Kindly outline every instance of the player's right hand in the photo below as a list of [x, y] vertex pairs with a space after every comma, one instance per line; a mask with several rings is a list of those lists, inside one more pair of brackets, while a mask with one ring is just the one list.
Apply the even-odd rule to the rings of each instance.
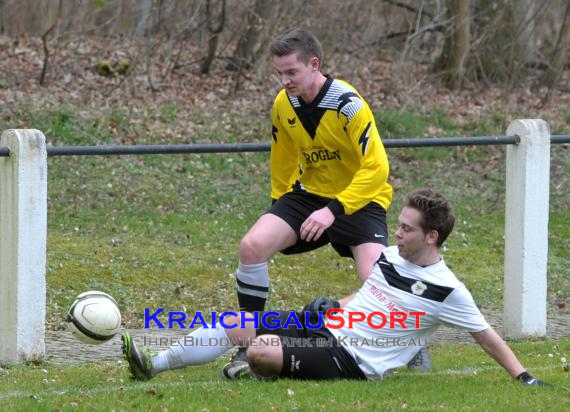
[[340, 308], [340, 303], [327, 297], [320, 296], [305, 306], [303, 310], [305, 312], [315, 313], [322, 312], [326, 313], [329, 309]]
[[325, 231], [327, 229], [334, 223], [335, 217], [332, 212], [327, 206], [311, 213], [301, 225], [299, 233], [301, 239], [307, 242], [318, 240]]

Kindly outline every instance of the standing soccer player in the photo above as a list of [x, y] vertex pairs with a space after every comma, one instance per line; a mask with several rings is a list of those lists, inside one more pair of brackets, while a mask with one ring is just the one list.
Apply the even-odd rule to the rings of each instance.
[[[308, 31], [294, 27], [272, 41], [269, 48], [273, 67], [283, 87], [275, 99], [272, 116], [271, 187], [272, 207], [257, 220], [240, 242], [239, 263], [237, 270], [237, 292], [240, 309], [251, 312], [264, 310], [269, 290], [268, 260], [277, 253], [292, 254], [306, 252], [330, 243], [342, 257], [353, 257], [360, 280], [365, 281], [388, 240], [386, 214], [392, 198], [392, 187], [388, 184], [389, 164], [371, 109], [357, 91], [348, 83], [325, 75], [321, 72], [322, 50], [319, 41]], [[243, 362], [244, 354], [240, 352], [233, 366], [225, 367], [225, 376], [234, 377], [247, 365]]]

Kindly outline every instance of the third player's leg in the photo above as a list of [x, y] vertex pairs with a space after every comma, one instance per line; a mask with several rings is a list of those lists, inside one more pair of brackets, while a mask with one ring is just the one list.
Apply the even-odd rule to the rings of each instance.
[[356, 246], [350, 246], [355, 262], [358, 275], [362, 283], [364, 283], [370, 274], [375, 263], [378, 259], [382, 251], [386, 247], [382, 244], [376, 243], [364, 243]]

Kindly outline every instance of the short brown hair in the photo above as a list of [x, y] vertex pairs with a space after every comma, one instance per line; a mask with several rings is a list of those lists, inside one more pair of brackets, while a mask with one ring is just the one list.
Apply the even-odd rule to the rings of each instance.
[[312, 57], [317, 57], [321, 63], [323, 54], [321, 45], [318, 39], [313, 34], [306, 30], [299, 28], [293, 28], [284, 32], [275, 38], [270, 44], [269, 49], [271, 56], [276, 56], [280, 57], [289, 55], [298, 51], [298, 56], [300, 60], [307, 64]]
[[418, 189], [408, 195], [406, 201], [406, 206], [420, 211], [422, 215], [422, 220], [420, 224], [425, 234], [434, 229], [438, 232], [438, 239], [436, 243], [439, 248], [442, 245], [452, 231], [454, 226], [455, 220], [453, 209], [449, 201], [441, 194], [430, 189]]

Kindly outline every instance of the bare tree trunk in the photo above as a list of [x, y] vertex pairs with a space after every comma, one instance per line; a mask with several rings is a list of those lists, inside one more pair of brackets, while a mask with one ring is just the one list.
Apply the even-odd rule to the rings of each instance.
[[116, 12], [117, 16], [114, 22], [113, 27], [111, 30], [111, 33], [117, 35], [122, 33], [123, 29], [124, 21], [125, 17], [130, 10], [127, 11], [127, 5], [125, 0], [120, 0], [118, 5], [116, 7]]
[[570, 47], [570, 3], [567, 3], [564, 19], [559, 34], [555, 49], [551, 60], [551, 64], [544, 78], [544, 84], [548, 87], [548, 91], [545, 97], [545, 101], [549, 99], [552, 90], [558, 81], [561, 74], [568, 62], [568, 50]]
[[5, 4], [4, 0], [0, 0], [0, 35], [4, 35], [5, 33], [5, 22], [4, 24], [5, 17], [4, 19], [5, 11]]
[[463, 82], [465, 75], [465, 68], [466, 60], [469, 54], [471, 37], [470, 23], [471, 15], [468, 1], [460, 0], [450, 0], [448, 4], [448, 15], [450, 20], [454, 22], [451, 35], [447, 37], [443, 52], [441, 56], [434, 65], [435, 71], [443, 73], [443, 83], [448, 87], [452, 89], [460, 88]]
[[537, 7], [536, 0], [518, 0], [513, 3], [513, 16], [516, 29], [516, 38], [522, 63], [526, 63], [532, 60], [535, 54], [535, 45], [534, 40], [535, 34]]
[[214, 23], [214, 18], [211, 11], [211, 1], [207, 0], [206, 5], [206, 14], [208, 29], [210, 36], [208, 40], [208, 52], [201, 65], [200, 73], [206, 74], [209, 72], [212, 62], [215, 57], [219, 39], [219, 36], [222, 32], [224, 28], [225, 22], [226, 0], [222, 0], [218, 5], [220, 10], [216, 26]]
[[49, 56], [50, 56], [48, 47], [47, 42], [48, 38], [51, 33], [57, 26], [59, 22], [61, 16], [63, 1], [59, 0], [58, 5], [57, 13], [53, 23], [48, 29], [42, 36], [42, 41], [44, 52], [44, 57], [42, 69], [39, 81], [39, 84], [42, 85], [44, 84], [48, 66], [49, 62]]
[[136, 3], [135, 15], [136, 17], [136, 24], [134, 34], [140, 36], [146, 36], [150, 34], [151, 28], [152, 8], [153, 4], [152, 0], [138, 0]]
[[227, 68], [233, 70], [238, 70], [242, 67], [247, 68], [254, 62], [256, 57], [254, 51], [257, 38], [263, 27], [265, 20], [271, 15], [272, 9], [277, 2], [270, 0], [256, 0], [253, 11], [248, 14], [246, 30], [242, 34], [239, 39], [235, 52], [228, 64]]

